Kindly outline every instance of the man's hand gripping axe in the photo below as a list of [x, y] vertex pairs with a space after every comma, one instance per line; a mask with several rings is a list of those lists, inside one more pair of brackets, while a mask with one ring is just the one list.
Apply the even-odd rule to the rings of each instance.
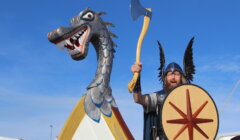
[[[138, 40], [136, 54], [136, 63], [140, 62], [140, 56], [142, 44], [142, 42], [145, 36], [148, 29], [149, 23], [152, 16], [152, 13], [150, 8], [145, 9], [138, 0], [131, 0], [131, 6], [130, 4], [131, 10], [131, 15], [133, 20], [136, 20], [139, 16], [143, 15], [144, 17], [144, 21], [141, 33]], [[139, 73], [134, 73], [134, 75], [132, 79], [128, 84], [128, 89], [131, 94], [135, 86], [139, 76]]]

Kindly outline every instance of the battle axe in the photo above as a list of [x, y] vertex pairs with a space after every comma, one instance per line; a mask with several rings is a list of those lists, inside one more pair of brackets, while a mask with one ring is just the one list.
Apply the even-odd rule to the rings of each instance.
[[[150, 8], [146, 8], [146, 9], [142, 6], [139, 0], [131, 0], [130, 9], [131, 7], [131, 15], [133, 20], [136, 20], [139, 16], [143, 15], [144, 17], [144, 21], [141, 33], [140, 34], [137, 45], [136, 56], [136, 63], [140, 62], [140, 56], [142, 44], [142, 42], [145, 36], [148, 29], [149, 24], [152, 14], [151, 10]], [[128, 84], [128, 88], [129, 92], [133, 93], [132, 92], [135, 86], [139, 76], [139, 73], [134, 73], [134, 75], [132, 79]]]

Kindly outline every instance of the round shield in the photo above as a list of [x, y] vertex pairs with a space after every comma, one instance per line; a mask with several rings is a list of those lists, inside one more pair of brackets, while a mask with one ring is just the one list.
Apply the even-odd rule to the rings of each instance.
[[216, 137], [218, 129], [219, 122], [218, 118], [218, 114], [216, 106], [213, 100], [207, 92], [202, 88], [198, 86], [194, 85], [184, 85], [177, 87], [173, 90], [170, 93], [166, 98], [163, 105], [162, 112], [162, 125], [165, 133], [169, 140], [212, 140]]

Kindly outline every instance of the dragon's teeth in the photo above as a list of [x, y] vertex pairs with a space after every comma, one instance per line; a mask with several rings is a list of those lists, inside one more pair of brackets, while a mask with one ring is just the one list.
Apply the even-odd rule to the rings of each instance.
[[84, 33], [80, 39], [82, 43], [84, 38]]
[[74, 35], [74, 37], [78, 38], [79, 36], [78, 32], [77, 34]]
[[77, 48], [79, 47], [74, 44], [74, 47]]
[[78, 39], [74, 36], [71, 38], [74, 40]]
[[82, 36], [84, 33], [84, 31], [81, 31], [79, 34]]
[[72, 45], [72, 44], [69, 39], [67, 39], [65, 40], [66, 44], [73, 46]]
[[81, 45], [83, 40], [83, 37], [82, 37], [78, 39], [79, 44]]

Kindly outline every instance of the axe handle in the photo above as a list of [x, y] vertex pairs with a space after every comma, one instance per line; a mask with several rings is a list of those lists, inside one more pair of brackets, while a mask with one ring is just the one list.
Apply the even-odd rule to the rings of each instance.
[[[144, 16], [144, 22], [143, 24], [141, 33], [138, 40], [136, 54], [136, 61], [137, 63], [140, 62], [140, 57], [142, 45], [142, 42], [145, 36], [149, 26], [150, 18], [148, 16]], [[136, 84], [138, 78], [140, 74], [138, 73], [134, 73], [134, 75], [132, 79], [128, 84], [128, 89], [131, 94]], [[148, 7], [147, 10], [151, 11], [150, 7], [149, 9]]]

